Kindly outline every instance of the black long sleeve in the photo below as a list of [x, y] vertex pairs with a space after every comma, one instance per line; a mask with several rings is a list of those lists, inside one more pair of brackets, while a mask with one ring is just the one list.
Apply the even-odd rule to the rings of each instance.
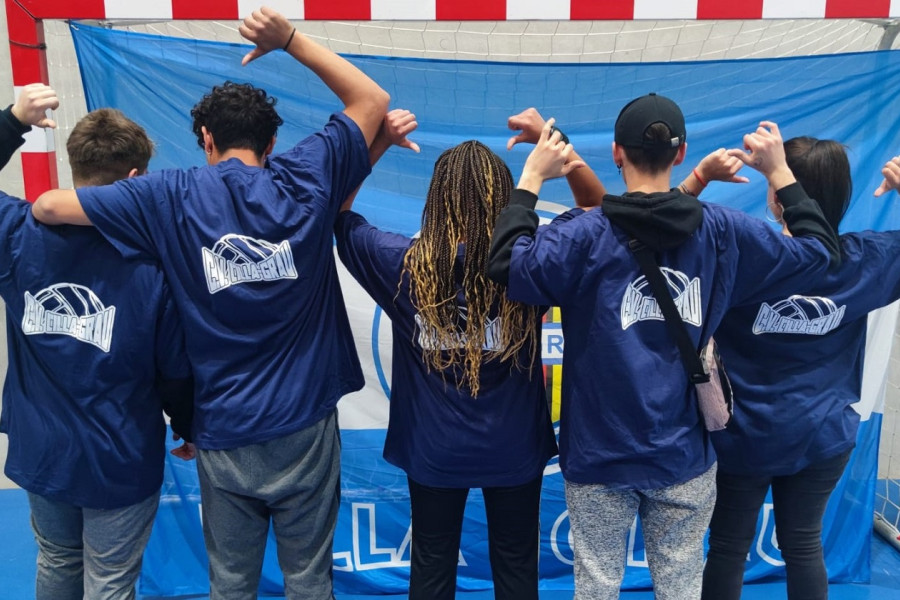
[[829, 225], [817, 202], [809, 198], [800, 183], [797, 182], [777, 190], [776, 195], [784, 210], [782, 217], [789, 230], [794, 237], [812, 237], [820, 241], [829, 253], [832, 267], [839, 266], [841, 262], [840, 243], [837, 232]]
[[157, 386], [163, 406], [163, 410], [170, 417], [170, 424], [174, 433], [178, 434], [181, 438], [188, 442], [192, 441], [191, 431], [194, 402], [194, 379], [191, 377], [182, 379], [167, 379], [157, 378]]
[[25, 141], [23, 135], [31, 130], [31, 126], [23, 125], [11, 112], [12, 104], [4, 110], [0, 112], [0, 169], [5, 167], [17, 149], [23, 145]]
[[539, 219], [534, 209], [538, 199], [536, 195], [526, 190], [514, 189], [511, 194], [509, 205], [499, 214], [494, 230], [488, 263], [488, 276], [494, 281], [503, 285], [508, 285], [511, 256], [513, 247], [518, 238], [526, 235], [533, 236], [539, 224]]

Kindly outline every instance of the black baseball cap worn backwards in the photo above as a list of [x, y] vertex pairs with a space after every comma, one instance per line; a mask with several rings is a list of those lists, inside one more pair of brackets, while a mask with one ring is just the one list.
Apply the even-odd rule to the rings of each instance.
[[[683, 114], [675, 102], [668, 98], [653, 93], [633, 99], [621, 111], [615, 124], [614, 133], [614, 140], [619, 146], [661, 150], [668, 148], [676, 148], [682, 145], [686, 138], [685, 123]], [[646, 140], [644, 136], [647, 129], [658, 122], [667, 126], [672, 136], [669, 141], [651, 140]]]

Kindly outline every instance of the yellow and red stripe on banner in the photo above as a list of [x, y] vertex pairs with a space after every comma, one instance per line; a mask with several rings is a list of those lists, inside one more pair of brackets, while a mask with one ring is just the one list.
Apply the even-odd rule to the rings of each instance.
[[542, 330], [542, 353], [544, 365], [545, 385], [552, 421], [555, 423], [559, 421], [560, 415], [562, 384], [562, 362], [563, 340], [561, 326], [561, 315], [559, 307], [553, 307], [546, 313]]

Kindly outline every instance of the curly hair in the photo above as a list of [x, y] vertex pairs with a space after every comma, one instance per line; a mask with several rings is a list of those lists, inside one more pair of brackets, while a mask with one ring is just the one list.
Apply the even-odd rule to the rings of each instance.
[[141, 126], [129, 119], [119, 110], [108, 108], [102, 108], [89, 113], [76, 124], [67, 141], [66, 147], [74, 182], [77, 186], [98, 185], [105, 185], [127, 177], [133, 168], [142, 174], [146, 171], [153, 152], [153, 144], [146, 132]]
[[283, 121], [275, 109], [276, 99], [267, 95], [266, 91], [248, 84], [242, 84], [226, 81], [222, 86], [216, 86], [197, 103], [190, 112], [193, 119], [192, 128], [200, 147], [204, 147], [202, 127], [206, 127], [207, 131], [213, 136], [216, 149], [221, 153], [230, 149], [252, 149], [258, 156], [262, 156]]
[[[504, 287], [491, 281], [486, 274], [487, 260], [496, 218], [508, 203], [513, 184], [509, 168], [493, 151], [477, 141], [467, 141], [444, 152], [436, 162], [422, 218], [421, 234], [405, 254], [403, 273], [409, 277], [411, 300], [431, 341], [423, 350], [423, 360], [429, 368], [454, 373], [456, 388], [468, 387], [472, 396], [478, 396], [480, 371], [483, 361], [495, 359], [511, 361], [511, 366], [521, 369], [520, 352], [525, 347], [530, 354], [529, 369], [539, 350], [538, 309], [508, 300]], [[486, 329], [493, 310], [499, 318], [500, 339], [488, 344]], [[466, 245], [461, 274], [456, 271], [457, 249], [460, 242]], [[460, 289], [464, 294], [466, 314], [462, 315], [457, 300]]]

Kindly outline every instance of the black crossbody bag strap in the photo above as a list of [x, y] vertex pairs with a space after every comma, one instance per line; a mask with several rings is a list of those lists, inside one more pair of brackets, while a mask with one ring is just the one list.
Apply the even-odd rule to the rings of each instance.
[[637, 260], [664, 316], [668, 331], [675, 341], [678, 347], [682, 362], [691, 382], [695, 384], [708, 382], [710, 378], [704, 368], [697, 351], [694, 347], [685, 324], [675, 305], [667, 284], [651, 249], [633, 238], [629, 243], [629, 247]]

